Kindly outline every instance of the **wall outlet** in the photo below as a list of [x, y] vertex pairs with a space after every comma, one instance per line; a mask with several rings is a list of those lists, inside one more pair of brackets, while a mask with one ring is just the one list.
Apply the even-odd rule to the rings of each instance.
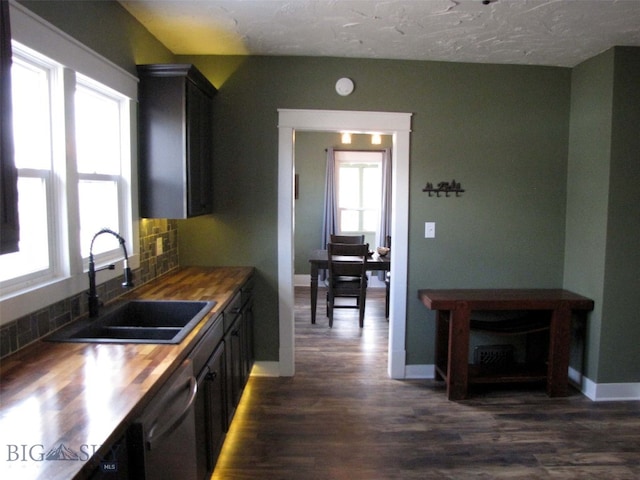
[[435, 222], [425, 222], [425, 238], [435, 238]]
[[163, 240], [161, 237], [156, 239], [156, 255], [161, 255], [163, 252]]

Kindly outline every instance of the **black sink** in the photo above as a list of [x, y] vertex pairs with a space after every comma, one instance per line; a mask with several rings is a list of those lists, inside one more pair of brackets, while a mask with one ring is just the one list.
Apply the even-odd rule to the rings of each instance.
[[195, 301], [135, 300], [124, 302], [104, 311], [99, 317], [86, 319], [64, 328], [50, 336], [47, 340], [59, 342], [120, 343], [176, 344], [181, 342], [184, 338], [214, 306], [216, 302]]

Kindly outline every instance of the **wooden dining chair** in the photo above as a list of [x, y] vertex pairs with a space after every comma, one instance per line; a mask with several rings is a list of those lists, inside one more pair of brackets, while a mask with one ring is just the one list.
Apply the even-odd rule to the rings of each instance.
[[[328, 277], [326, 281], [327, 289], [327, 315], [329, 319], [329, 327], [333, 327], [333, 314], [335, 308], [344, 308], [359, 309], [359, 327], [363, 328], [365, 308], [367, 283], [366, 268], [368, 249], [368, 244], [357, 244], [329, 243], [327, 247], [328, 259]], [[355, 304], [336, 304], [335, 299], [343, 297], [355, 299]]]
[[337, 235], [331, 234], [331, 243], [356, 244], [365, 244], [365, 235]]

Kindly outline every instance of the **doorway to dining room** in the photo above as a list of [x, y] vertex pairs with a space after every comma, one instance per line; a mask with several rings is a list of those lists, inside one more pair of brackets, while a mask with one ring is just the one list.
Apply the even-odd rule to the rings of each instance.
[[[296, 135], [295, 150], [294, 239], [294, 270], [295, 286], [309, 286], [310, 265], [308, 259], [309, 253], [317, 249], [326, 249], [326, 242], [330, 234], [347, 235], [363, 235], [370, 251], [375, 252], [377, 246], [384, 246], [390, 231], [390, 221], [391, 209], [389, 205], [391, 177], [389, 166], [392, 137], [382, 136], [379, 145], [371, 145], [370, 135], [352, 135], [352, 145], [341, 145], [341, 134], [334, 132], [300, 132]], [[385, 288], [384, 275], [369, 274], [371, 288]], [[332, 211], [331, 220], [327, 219], [327, 211]], [[385, 163], [385, 175], [383, 175], [383, 159]]]
[[411, 113], [354, 111], [286, 109], [278, 109], [278, 297], [279, 319], [279, 360], [274, 366], [279, 376], [293, 376], [295, 371], [294, 286], [294, 173], [295, 155], [294, 150], [296, 135], [303, 131], [346, 131], [366, 133], [375, 132], [393, 137], [392, 156], [395, 160], [393, 168], [391, 236], [394, 240], [393, 261], [391, 265], [391, 287], [389, 324], [388, 375], [392, 378], [405, 378], [406, 352], [405, 348], [407, 283], [409, 175], [409, 158]]

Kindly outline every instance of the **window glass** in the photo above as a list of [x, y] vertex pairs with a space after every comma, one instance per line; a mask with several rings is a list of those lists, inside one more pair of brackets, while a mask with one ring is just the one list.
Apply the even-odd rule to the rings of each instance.
[[82, 173], [98, 173], [116, 175], [120, 173], [121, 142], [120, 103], [119, 99], [111, 97], [87, 85], [79, 84], [76, 86], [75, 99], [76, 153], [78, 171]]
[[14, 59], [11, 69], [15, 160], [18, 171], [18, 208], [20, 223], [20, 234], [19, 251], [10, 254], [0, 255], [0, 282], [21, 278], [28, 282], [36, 273], [49, 276], [52, 270], [49, 219], [51, 214], [49, 199], [51, 176], [51, 136], [50, 67], [24, 57]]
[[378, 165], [366, 165], [362, 171], [362, 206], [365, 208], [379, 209], [381, 200], [381, 170]]
[[[118, 210], [118, 187], [116, 181], [102, 181], [80, 180], [79, 186], [80, 234], [81, 247], [83, 259], [88, 257], [92, 238], [101, 228], [109, 228], [117, 232], [119, 223]], [[112, 235], [102, 235], [97, 237], [93, 247], [93, 253], [97, 254], [119, 248], [119, 245]]]
[[[381, 162], [373, 162], [369, 160], [361, 161], [339, 160], [337, 180], [339, 225], [340, 233], [359, 234], [371, 234], [377, 231], [379, 224], [379, 216], [381, 197]], [[349, 157], [349, 152], [340, 152], [342, 157]], [[372, 152], [372, 156], [380, 156], [379, 152]], [[364, 152], [358, 152], [360, 156]]]
[[358, 169], [351, 166], [341, 166], [339, 170], [339, 186], [338, 190], [339, 208], [357, 208], [360, 202], [359, 179], [359, 174]]
[[357, 211], [353, 210], [342, 210], [340, 217], [340, 229], [341, 233], [357, 232], [360, 230], [359, 225], [359, 215]]
[[50, 265], [49, 247], [48, 243], [49, 233], [47, 215], [47, 192], [45, 180], [39, 178], [18, 177], [18, 189], [19, 199], [18, 206], [20, 222], [20, 234], [19, 251], [0, 256], [0, 281], [5, 281], [16, 277], [23, 276], [48, 269]]
[[17, 168], [51, 169], [51, 113], [49, 69], [19, 58], [14, 58], [11, 71], [12, 81], [13, 119], [15, 159]]

